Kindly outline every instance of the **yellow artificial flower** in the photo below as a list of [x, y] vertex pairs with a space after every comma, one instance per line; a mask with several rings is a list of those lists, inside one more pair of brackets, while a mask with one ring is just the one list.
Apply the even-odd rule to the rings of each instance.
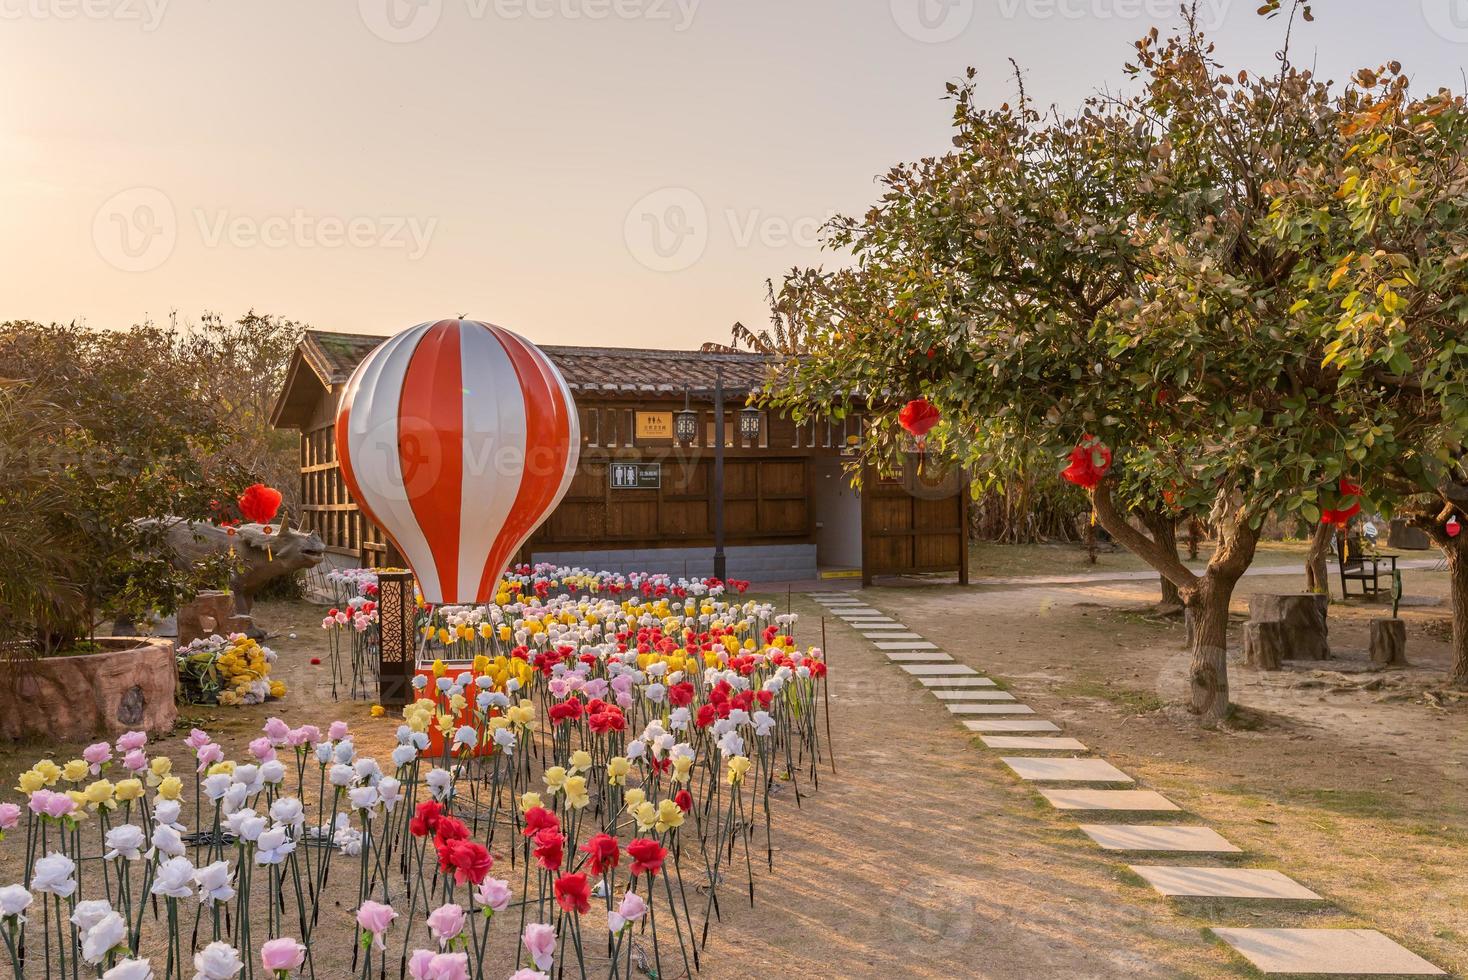
[[671, 829], [675, 829], [681, 826], [684, 820], [684, 813], [672, 799], [664, 799], [658, 803], [655, 828], [658, 833], [664, 833]]
[[121, 802], [128, 802], [142, 797], [145, 791], [142, 780], [135, 778], [120, 780], [116, 785], [114, 791], [115, 799]]
[[728, 781], [730, 785], [737, 785], [742, 782], [744, 776], [752, 765], [750, 759], [744, 756], [733, 756], [728, 763]]
[[520, 799], [520, 803], [522, 811], [527, 811], [533, 808], [542, 806], [542, 798], [538, 793], [531, 791], [527, 791]]
[[576, 775], [565, 778], [564, 785], [566, 804], [572, 808], [579, 809], [586, 807], [590, 802], [585, 776]]
[[513, 634], [510, 626], [506, 624], [502, 624], [499, 628], [499, 641], [508, 643], [512, 640]]
[[61, 774], [61, 769], [50, 758], [39, 760], [31, 770], [40, 774], [46, 786], [54, 785]]
[[651, 830], [656, 826], [658, 818], [658, 809], [651, 802], [643, 801], [633, 812], [633, 816], [637, 824], [639, 832], [645, 833]]
[[233, 775], [235, 771], [236, 765], [232, 760], [223, 760], [212, 765], [207, 771], [206, 775], [225, 774]]
[[568, 767], [571, 774], [581, 774], [587, 772], [590, 768], [592, 764], [592, 757], [586, 750], [577, 750], [571, 754]]
[[66, 795], [75, 803], [75, 808], [71, 816], [74, 821], [81, 821], [88, 818], [89, 814], [87, 808], [88, 800], [85, 793], [77, 790], [67, 790]]
[[383, 705], [375, 704], [369, 708], [369, 713], [372, 718], [381, 718], [385, 716], [385, 709]]
[[19, 774], [16, 790], [24, 795], [29, 796], [46, 785], [44, 777], [40, 772], [33, 769]]
[[691, 769], [694, 761], [692, 757], [688, 756], [678, 756], [673, 758], [673, 769], [672, 778], [679, 783], [687, 783], [690, 778]]
[[563, 789], [567, 778], [567, 773], [564, 767], [558, 766], [550, 766], [543, 772], [543, 779], [549, 792], [553, 795]]
[[269, 687], [270, 697], [277, 699], [284, 697], [287, 691], [286, 685], [281, 681], [271, 681]]
[[626, 808], [630, 811], [634, 811], [645, 799], [645, 791], [639, 788], [633, 787], [626, 790], [624, 794], [624, 801]]
[[68, 761], [61, 769], [61, 777], [70, 782], [79, 782], [87, 778], [90, 774], [88, 763], [80, 759]]
[[166, 800], [178, 800], [183, 790], [183, 782], [177, 776], [169, 775], [161, 780], [157, 788], [157, 797]]
[[[447, 672], [447, 666], [441, 658], [435, 658], [431, 667], [431, 672], [435, 678], [441, 678], [445, 676]], [[447, 630], [440, 628], [439, 635], [441, 642], [448, 643], [448, 635]]]
[[100, 779], [89, 784], [83, 794], [88, 804], [93, 807], [106, 806], [112, 803], [115, 790], [114, 784], [110, 780]]
[[609, 759], [607, 766], [607, 776], [609, 785], [615, 786], [624, 785], [626, 777], [630, 769], [630, 762], [626, 757], [619, 756]]
[[464, 694], [460, 693], [454, 693], [449, 700], [451, 711], [456, 715], [461, 714], [466, 708], [468, 703]]
[[148, 782], [150, 786], [157, 786], [158, 782], [172, 773], [173, 764], [171, 758], [164, 756], [156, 756], [150, 760]]

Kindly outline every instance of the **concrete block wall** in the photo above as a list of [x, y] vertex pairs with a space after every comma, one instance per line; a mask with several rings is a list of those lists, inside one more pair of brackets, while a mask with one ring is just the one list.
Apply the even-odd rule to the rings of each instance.
[[[703, 578], [713, 574], [713, 549], [709, 547], [675, 548], [537, 552], [532, 554], [532, 563], [544, 562], [626, 574], [633, 572], [663, 573], [676, 577]], [[727, 574], [731, 578], [762, 582], [816, 579], [818, 575], [815, 543], [730, 547], [726, 549]]]

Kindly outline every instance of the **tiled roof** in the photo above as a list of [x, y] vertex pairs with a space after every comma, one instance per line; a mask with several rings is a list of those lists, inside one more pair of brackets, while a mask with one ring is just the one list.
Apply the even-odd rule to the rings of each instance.
[[[638, 394], [659, 392], [678, 393], [686, 387], [696, 390], [711, 390], [715, 385], [717, 369], [722, 366], [726, 391], [745, 391], [762, 385], [773, 362], [769, 356], [750, 353], [724, 353], [624, 348], [539, 345], [554, 362], [573, 391]], [[387, 338], [380, 336], [308, 331], [302, 346], [306, 357], [333, 384], [345, 382], [362, 359]]]

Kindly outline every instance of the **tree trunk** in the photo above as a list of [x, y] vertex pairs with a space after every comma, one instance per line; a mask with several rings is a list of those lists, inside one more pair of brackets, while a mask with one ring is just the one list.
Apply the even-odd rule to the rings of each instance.
[[1453, 660], [1449, 681], [1455, 686], [1468, 687], [1468, 545], [1461, 534], [1457, 538], [1449, 539], [1449, 543], [1444, 547], [1450, 575], [1450, 593], [1453, 620], [1452, 641]]
[[1312, 537], [1307, 556], [1305, 569], [1307, 582], [1306, 591], [1330, 595], [1327, 563], [1336, 532], [1335, 525], [1322, 522], [1317, 527]]
[[[1177, 550], [1176, 521], [1174, 516], [1157, 511], [1150, 511], [1138, 508], [1137, 514], [1159, 549], [1167, 549], [1175, 554]], [[1164, 574], [1160, 574], [1161, 605], [1182, 606], [1183, 602], [1178, 586]]]
[[1191, 696], [1190, 708], [1204, 725], [1213, 726], [1221, 724], [1227, 717], [1229, 704], [1227, 669], [1227, 630], [1229, 606], [1234, 580], [1224, 578], [1210, 571], [1186, 599], [1192, 628], [1190, 676]]

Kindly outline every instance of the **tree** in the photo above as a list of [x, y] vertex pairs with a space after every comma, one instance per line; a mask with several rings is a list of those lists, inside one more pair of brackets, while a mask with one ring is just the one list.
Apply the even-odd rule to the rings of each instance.
[[[1037, 111], [1020, 86], [1016, 101], [990, 110], [976, 105], [972, 82], [948, 88], [955, 105], [953, 151], [888, 171], [881, 200], [860, 219], [837, 219], [831, 242], [854, 253], [855, 267], [834, 272], [802, 270], [787, 278], [780, 296], [803, 324], [809, 353], [786, 363], [769, 396], [798, 416], [865, 397], [879, 402], [922, 394], [941, 408], [946, 421], [928, 438], [980, 468], [1046, 446], [1057, 458], [1089, 435], [1114, 449], [1116, 463], [1091, 494], [1098, 520], [1114, 538], [1175, 584], [1190, 617], [1191, 709], [1206, 723], [1222, 722], [1228, 711], [1226, 651], [1229, 601], [1253, 557], [1263, 520], [1272, 513], [1319, 521], [1321, 499], [1344, 478], [1356, 482], [1404, 450], [1399, 431], [1373, 424], [1379, 396], [1325, 357], [1335, 337], [1295, 314], [1295, 273], [1320, 247], [1278, 235], [1272, 191], [1341, 155], [1341, 123], [1363, 100], [1355, 87], [1338, 93], [1291, 63], [1286, 49], [1269, 75], [1225, 71], [1194, 24], [1166, 41], [1155, 30], [1139, 42], [1130, 72], [1142, 87], [1131, 97], [1096, 96], [1075, 114]], [[1218, 544], [1204, 572], [1196, 575], [1180, 561], [1174, 543], [1127, 520], [1138, 509], [1155, 512], [1164, 502], [1184, 514], [1207, 514]], [[887, 452], [895, 435], [890, 417], [868, 442], [869, 453]]]

